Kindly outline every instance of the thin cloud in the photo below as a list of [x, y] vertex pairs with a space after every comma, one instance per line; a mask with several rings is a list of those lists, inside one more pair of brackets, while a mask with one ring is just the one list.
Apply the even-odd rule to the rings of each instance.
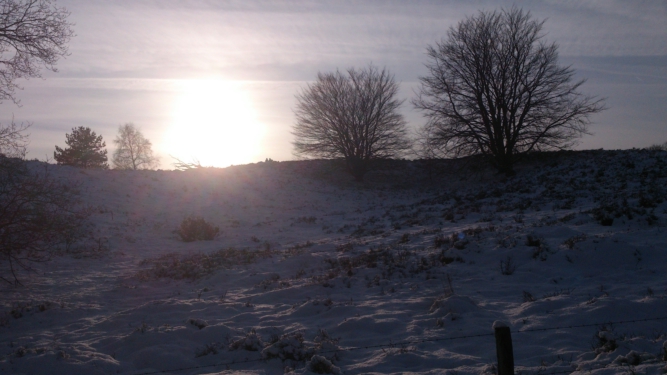
[[[666, 91], [665, 72], [667, 53], [667, 1], [587, 0], [567, 1], [505, 0], [501, 1], [427, 0], [310, 1], [124, 0], [58, 0], [58, 5], [68, 7], [77, 35], [70, 43], [71, 56], [58, 63], [59, 73], [44, 72], [45, 80], [33, 80], [25, 83], [26, 90], [20, 93], [24, 106], [19, 108], [6, 103], [0, 109], [0, 118], [35, 122], [31, 129], [33, 154], [39, 156], [53, 148], [53, 129], [61, 129], [59, 139], [74, 126], [92, 126], [110, 140], [120, 124], [131, 120], [141, 125], [159, 148], [159, 132], [169, 120], [169, 112], [180, 79], [215, 77], [228, 80], [247, 81], [257, 105], [258, 117], [270, 125], [271, 137], [265, 140], [270, 155], [278, 160], [290, 157], [289, 130], [293, 120], [293, 97], [299, 86], [315, 77], [318, 71], [328, 71], [373, 63], [388, 68], [405, 87], [414, 87], [418, 77], [425, 74], [425, 48], [446, 37], [448, 29], [468, 15], [516, 5], [545, 20], [546, 39], [558, 43], [563, 63], [572, 65], [579, 76], [589, 80], [582, 88], [609, 98], [610, 109], [598, 117], [608, 131], [596, 131], [596, 137], [584, 140], [581, 147], [620, 147], [627, 113], [642, 119], [633, 123], [641, 136], [625, 147], [643, 146], [661, 136], [650, 123], [664, 123], [664, 98], [657, 95]], [[406, 104], [404, 109], [412, 125], [417, 126], [424, 120]], [[638, 98], [630, 102], [627, 92]], [[634, 108], [643, 102], [640, 113]]]

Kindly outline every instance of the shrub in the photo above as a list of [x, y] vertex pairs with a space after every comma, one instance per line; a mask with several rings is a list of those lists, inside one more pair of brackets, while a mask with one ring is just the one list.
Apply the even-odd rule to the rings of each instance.
[[287, 360], [291, 360], [299, 362], [307, 360], [313, 356], [313, 349], [305, 347], [303, 334], [299, 332], [295, 332], [290, 334], [286, 334], [280, 337], [278, 341], [267, 347], [262, 351], [262, 357], [268, 359], [275, 358], [279, 358], [284, 361]]
[[341, 374], [341, 370], [325, 357], [318, 355], [314, 355], [311, 359], [307, 366], [309, 371], [318, 374]]
[[144, 280], [162, 278], [169, 278], [177, 280], [182, 279], [188, 279], [195, 280], [210, 274], [220, 269], [229, 268], [239, 265], [245, 265], [253, 263], [265, 258], [269, 257], [273, 254], [270, 249], [264, 250], [254, 250], [229, 248], [219, 250], [208, 254], [202, 253], [197, 253], [185, 255], [173, 253], [166, 254], [154, 259], [146, 259], [140, 262], [140, 266], [152, 266], [139, 272], [139, 278]]
[[541, 239], [537, 237], [530, 235], [528, 235], [526, 241], [526, 245], [530, 247], [540, 247], [542, 244]]
[[586, 234], [581, 234], [569, 238], [564, 241], [563, 244], [566, 248], [571, 249], [573, 249], [576, 244], [576, 243], [581, 242], [586, 240]]
[[656, 151], [667, 151], [667, 142], [666, 142], [662, 144], [655, 144], [650, 146], [646, 148], [647, 150]]
[[595, 336], [592, 348], [596, 354], [612, 352], [619, 347], [615, 336], [612, 331], [612, 329], [606, 326], [603, 326], [598, 329], [598, 332]]
[[451, 241], [450, 237], [439, 234], [441, 235], [436, 235], [434, 239], [434, 246], [437, 248], [439, 248], [450, 243]]
[[201, 330], [202, 329], [208, 326], [208, 323], [202, 319], [190, 318], [186, 322], [196, 327]]
[[81, 204], [78, 187], [62, 183], [49, 174], [49, 168], [45, 165], [43, 170], [21, 159], [0, 156], [0, 256], [0, 279], [12, 284], [20, 284], [18, 274], [19, 270], [30, 270], [30, 262], [45, 262], [54, 256], [69, 253], [75, 250], [84, 256], [87, 250], [78, 248], [77, 244], [86, 238], [92, 229], [88, 218], [92, 211]]
[[200, 348], [196, 349], [195, 353], [195, 357], [197, 358], [205, 356], [211, 354], [218, 354], [218, 350], [221, 344], [217, 343], [210, 343], [212, 344], [207, 344], [202, 348]]
[[229, 347], [230, 350], [238, 350], [255, 351], [259, 351], [263, 349], [263, 343], [260, 336], [256, 332], [254, 329], [251, 329], [245, 336], [239, 339], [232, 342]]
[[175, 230], [176, 234], [185, 242], [190, 242], [204, 240], [213, 240], [219, 235], [219, 227], [215, 227], [200, 217], [192, 216], [187, 216], [181, 223], [179, 228]]
[[531, 293], [527, 291], [523, 291], [523, 301], [526, 302], [532, 302], [536, 301], [536, 299]]
[[294, 220], [295, 223], [300, 224], [300, 223], [311, 224], [315, 223], [317, 219], [313, 216], [308, 216], [310, 217], [302, 216], [304, 217], [299, 217], [295, 219]]
[[500, 262], [500, 266], [501, 274], [504, 275], [511, 275], [515, 272], [516, 268], [516, 266], [511, 256], [507, 256], [507, 258], [503, 261], [502, 259]]

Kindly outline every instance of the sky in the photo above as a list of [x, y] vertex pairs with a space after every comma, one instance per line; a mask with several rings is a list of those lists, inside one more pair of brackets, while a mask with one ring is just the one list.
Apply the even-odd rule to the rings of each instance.
[[426, 47], [442, 40], [451, 26], [480, 10], [489, 11], [515, 4], [544, 21], [545, 39], [559, 44], [560, 64], [573, 66], [578, 78], [588, 79], [580, 90], [606, 99], [607, 111], [592, 116], [591, 135], [582, 137], [577, 149], [621, 149], [646, 146], [667, 141], [667, 1], [623, 1], [619, 0], [559, 1], [292, 1], [58, 0], [57, 5], [67, 7], [76, 36], [69, 43], [70, 55], [58, 62], [58, 72], [43, 71], [43, 77], [17, 82], [24, 88], [16, 93], [21, 106], [5, 100], [0, 106], [0, 121], [31, 123], [29, 158], [53, 160], [54, 145], [65, 146], [65, 134], [75, 127], [86, 126], [104, 137], [111, 157], [119, 125], [133, 122], [151, 142], [165, 169], [171, 168], [175, 157], [185, 161], [199, 160], [203, 165], [224, 166], [262, 161], [294, 159], [291, 146], [296, 96], [319, 73], [374, 64], [388, 69], [401, 84], [400, 98], [406, 100], [401, 109], [412, 130], [424, 125], [426, 119], [409, 104], [419, 86], [419, 77], [425, 75]]

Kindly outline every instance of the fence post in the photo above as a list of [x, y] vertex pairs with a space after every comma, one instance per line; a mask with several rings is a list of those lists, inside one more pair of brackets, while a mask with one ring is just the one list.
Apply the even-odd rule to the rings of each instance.
[[495, 336], [498, 367], [498, 375], [514, 375], [514, 362], [512, 341], [509, 327], [504, 323], [496, 321], [493, 325]]

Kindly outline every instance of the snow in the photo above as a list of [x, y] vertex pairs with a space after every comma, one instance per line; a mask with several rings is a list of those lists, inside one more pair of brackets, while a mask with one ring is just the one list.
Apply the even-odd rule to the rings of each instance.
[[[66, 256], [35, 265], [35, 272], [21, 274], [22, 287], [0, 286], [0, 372], [8, 374], [314, 374], [494, 374], [496, 355], [492, 329], [501, 321], [511, 329], [517, 373], [663, 374], [666, 370], [667, 320], [667, 311], [667, 201], [667, 152], [639, 150], [611, 151], [598, 150], [541, 155], [519, 166], [515, 178], [505, 178], [485, 169], [444, 162], [432, 180], [418, 162], [398, 161], [381, 166], [361, 185], [350, 180], [333, 161], [270, 162], [219, 169], [180, 171], [101, 171], [49, 166], [54, 176], [82, 185], [84, 202], [94, 207], [95, 233], [109, 250], [97, 257]], [[213, 241], [182, 242], [174, 232], [185, 216], [200, 216], [221, 230]]]
[[495, 321], [492, 326], [493, 330], [497, 329], [498, 328], [505, 328], [510, 326], [505, 322], [499, 321]]

